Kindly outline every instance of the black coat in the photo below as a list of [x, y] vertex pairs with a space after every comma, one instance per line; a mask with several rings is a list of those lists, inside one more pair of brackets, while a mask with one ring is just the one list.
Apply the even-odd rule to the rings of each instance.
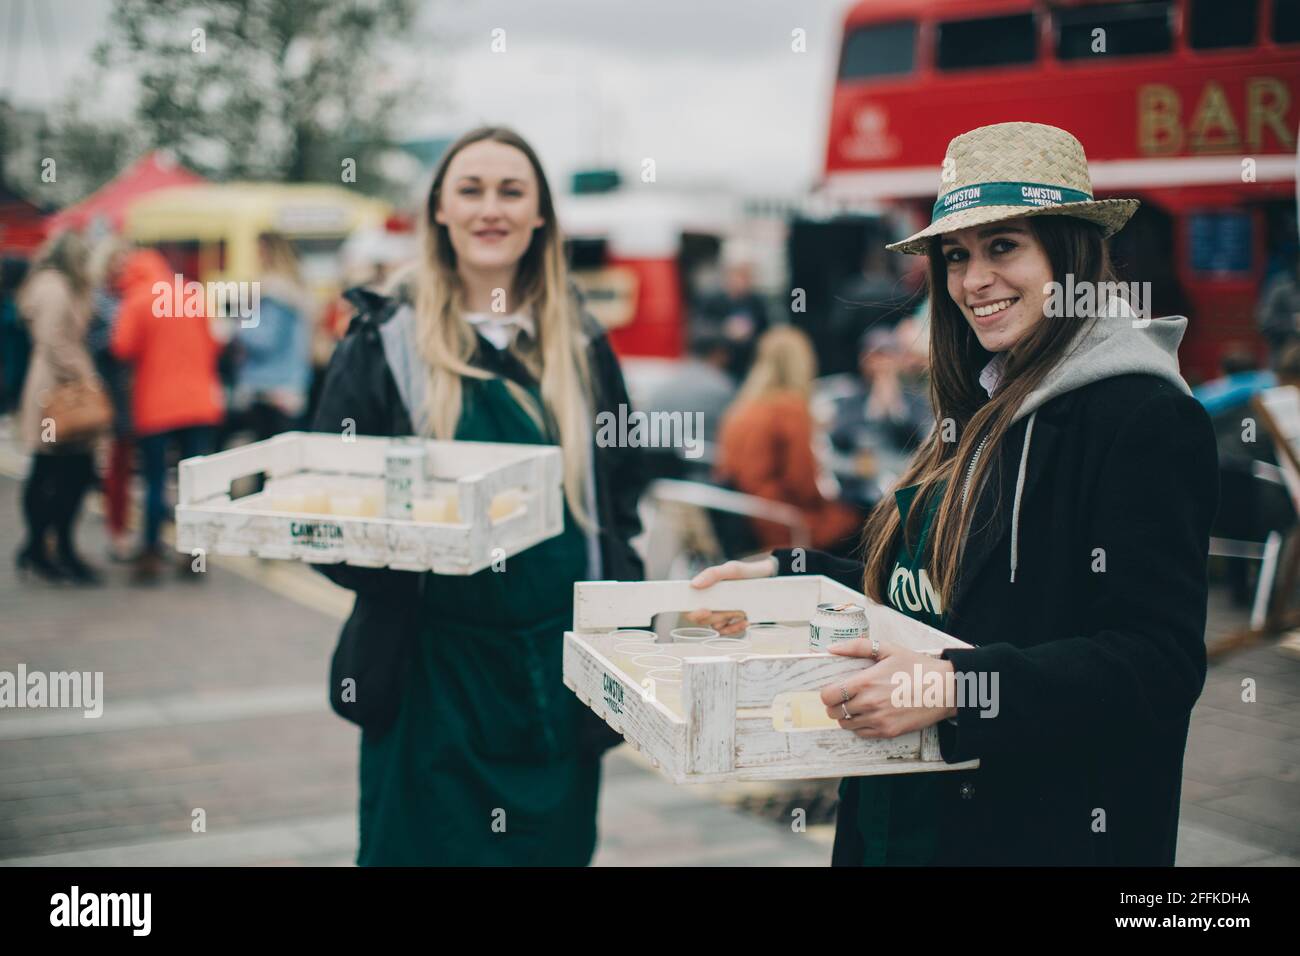
[[[975, 647], [943, 653], [959, 672], [997, 672], [1000, 714], [983, 718], [974, 702], [960, 709], [956, 725], [939, 723], [942, 756], [949, 763], [979, 758], [979, 770], [937, 773], [941, 787], [940, 864], [1173, 865], [1175, 853], [1182, 770], [1190, 713], [1204, 683], [1208, 537], [1217, 502], [1217, 454], [1210, 421], [1200, 404], [1158, 377], [1131, 373], [1099, 381], [1053, 399], [1039, 409], [1030, 447], [1019, 525], [1019, 560], [1014, 583], [1010, 579], [1010, 512], [1027, 418], [1014, 424], [978, 504], [957, 588], [948, 608], [947, 632]], [[824, 573], [860, 591], [863, 566], [813, 552], [806, 563], [806, 573]], [[862, 859], [852, 808], [841, 808], [833, 862], [850, 865]], [[783, 573], [790, 573], [789, 550], [776, 553]]]
[[[383, 733], [396, 718], [400, 702], [401, 676], [417, 633], [424, 573], [320, 564], [314, 566], [336, 583], [357, 593], [353, 611], [345, 624], [331, 662], [330, 701], [335, 712], [371, 733]], [[413, 425], [386, 360], [378, 328], [396, 313], [399, 302], [368, 290], [352, 289], [346, 295], [358, 311], [330, 361], [312, 427], [314, 431], [341, 433], [345, 418], [354, 420], [356, 434], [379, 436], [411, 436]], [[644, 482], [636, 448], [596, 447], [594, 461], [599, 538], [604, 578], [611, 580], [639, 580], [645, 575], [642, 563], [628, 541], [642, 530], [636, 508]], [[590, 338], [588, 354], [595, 396], [594, 412], [612, 411], [629, 402], [618, 362], [601, 327], [584, 313], [583, 328]], [[481, 338], [471, 364], [524, 384], [530, 375], [513, 355], [498, 350]], [[622, 740], [592, 713], [582, 732], [590, 747], [598, 751]], [[343, 679], [355, 679], [355, 700], [343, 700]]]

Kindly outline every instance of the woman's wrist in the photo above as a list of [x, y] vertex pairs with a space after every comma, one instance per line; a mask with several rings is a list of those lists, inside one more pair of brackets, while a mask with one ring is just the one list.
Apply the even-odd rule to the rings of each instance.
[[[949, 690], [944, 703], [948, 705], [941, 719], [956, 721], [959, 712], [956, 703], [956, 694], [955, 667], [951, 661], [941, 658], [938, 662], [945, 674], [944, 686]], [[952, 674], [954, 679], [947, 679], [947, 674]]]

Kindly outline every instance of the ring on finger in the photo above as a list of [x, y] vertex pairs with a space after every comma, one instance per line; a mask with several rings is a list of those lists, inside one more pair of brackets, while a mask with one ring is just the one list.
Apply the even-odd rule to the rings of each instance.
[[852, 698], [845, 685], [841, 684], [839, 688], [841, 692], [841, 703], [845, 704]]
[[843, 713], [843, 719], [848, 720], [854, 719], [852, 718], [855, 716], [848, 711], [846, 702], [842, 702], [841, 706]]

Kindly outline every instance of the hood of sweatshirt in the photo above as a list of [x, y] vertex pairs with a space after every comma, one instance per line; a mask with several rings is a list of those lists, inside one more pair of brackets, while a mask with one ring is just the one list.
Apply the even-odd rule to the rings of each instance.
[[1192, 393], [1179, 371], [1177, 350], [1187, 326], [1187, 318], [1178, 316], [1140, 320], [1128, 302], [1112, 297], [1098, 319], [1085, 324], [1062, 358], [1035, 390], [1028, 395], [1013, 417], [1013, 422], [1028, 418], [1019, 464], [1012, 511], [1010, 553], [1010, 580], [1014, 583], [1018, 561], [1018, 534], [1020, 509], [1036, 416], [1039, 409], [1053, 399], [1100, 380], [1130, 374], [1150, 374], [1169, 382], [1188, 395]]
[[1052, 399], [1102, 379], [1138, 373], [1155, 375], [1171, 383], [1190, 396], [1191, 391], [1180, 373], [1177, 350], [1187, 327], [1187, 318], [1178, 316], [1140, 320], [1130, 306], [1121, 299], [1112, 299], [1107, 313], [1084, 327], [1061, 359], [1034, 391], [1030, 393], [1015, 414], [1013, 422], [1032, 414]]

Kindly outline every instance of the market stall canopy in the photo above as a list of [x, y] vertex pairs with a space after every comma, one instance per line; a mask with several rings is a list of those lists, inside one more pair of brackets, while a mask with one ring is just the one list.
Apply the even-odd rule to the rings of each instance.
[[0, 255], [11, 255], [28, 256], [44, 241], [46, 212], [38, 206], [7, 189], [4, 185], [0, 184]]
[[204, 178], [180, 165], [170, 154], [164, 151], [154, 151], [144, 156], [94, 193], [77, 203], [62, 210], [51, 217], [47, 227], [51, 233], [67, 228], [81, 229], [101, 219], [117, 231], [121, 228], [127, 211], [131, 204], [141, 196], [168, 187], [200, 184], [207, 182]]

